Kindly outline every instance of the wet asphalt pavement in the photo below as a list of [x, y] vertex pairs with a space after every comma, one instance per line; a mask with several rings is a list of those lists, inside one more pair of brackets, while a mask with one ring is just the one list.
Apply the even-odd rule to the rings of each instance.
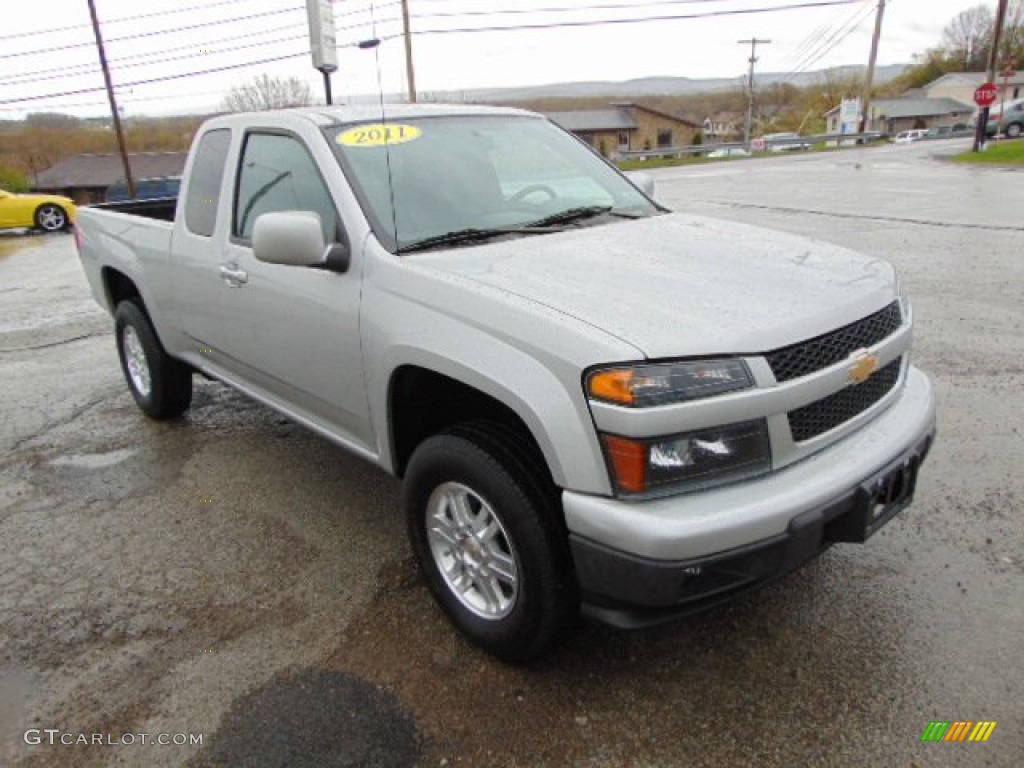
[[[0, 236], [0, 765], [20, 766], [579, 766], [1020, 766], [1024, 761], [1024, 221], [1024, 171], [958, 167], [931, 157], [961, 145], [936, 143], [656, 170], [660, 200], [674, 208], [792, 231], [881, 255], [897, 264], [916, 308], [915, 362], [935, 377], [939, 394], [939, 439], [921, 475], [914, 505], [863, 546], [841, 545], [774, 586], [705, 615], [649, 631], [625, 634], [586, 623], [565, 647], [533, 667], [507, 667], [468, 647], [439, 616], [409, 561], [395, 480], [219, 384], [197, 380], [194, 407], [181, 422], [157, 424], [141, 416], [121, 379], [107, 317], [92, 303], [69, 236]], [[987, 743], [921, 743], [920, 736], [931, 720], [998, 721]], [[60, 729], [54, 743], [26, 744], [25, 729]], [[94, 733], [119, 743], [62, 745]], [[153, 744], [161, 733], [193, 743]]]

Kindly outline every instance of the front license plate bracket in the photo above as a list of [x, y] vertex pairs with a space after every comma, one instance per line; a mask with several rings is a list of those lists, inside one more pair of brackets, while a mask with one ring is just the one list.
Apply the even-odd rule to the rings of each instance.
[[826, 528], [826, 539], [832, 542], [845, 542], [862, 543], [875, 533], [911, 502], [914, 494], [920, 462], [918, 455], [911, 455], [889, 466], [860, 485], [855, 494], [853, 507], [845, 514], [829, 523]]

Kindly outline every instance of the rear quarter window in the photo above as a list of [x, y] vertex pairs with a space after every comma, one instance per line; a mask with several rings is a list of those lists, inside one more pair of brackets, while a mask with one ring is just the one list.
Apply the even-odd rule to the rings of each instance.
[[194, 234], [207, 237], [211, 237], [215, 230], [223, 177], [230, 143], [231, 133], [229, 129], [214, 129], [203, 135], [198, 144], [192, 166], [185, 203], [185, 224], [187, 229]]

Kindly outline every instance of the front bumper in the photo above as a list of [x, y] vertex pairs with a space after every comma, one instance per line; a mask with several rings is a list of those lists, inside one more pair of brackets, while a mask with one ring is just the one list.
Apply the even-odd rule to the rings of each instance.
[[924, 374], [911, 367], [900, 397], [874, 420], [850, 436], [804, 460], [762, 478], [717, 489], [656, 500], [633, 502], [564, 492], [563, 503], [576, 570], [587, 613], [616, 626], [639, 626], [706, 608], [787, 573], [839, 541], [864, 540], [911, 501], [918, 469], [930, 447], [935, 433], [935, 402], [932, 384]]

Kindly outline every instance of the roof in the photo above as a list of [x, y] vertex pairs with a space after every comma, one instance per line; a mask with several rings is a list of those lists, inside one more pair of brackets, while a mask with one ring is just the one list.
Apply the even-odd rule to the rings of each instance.
[[691, 120], [640, 104], [624, 102], [612, 104], [610, 108], [585, 110], [545, 112], [546, 116], [566, 130], [574, 132], [582, 132], [635, 130], [638, 126], [632, 110], [638, 110], [697, 129], [699, 125]]
[[[942, 76], [924, 86], [925, 90], [929, 90], [940, 85], [960, 85], [974, 87], [980, 86], [987, 81], [987, 72], [952, 72]], [[1024, 84], [1024, 72], [1018, 71], [1015, 76], [1008, 81], [1012, 84]], [[997, 71], [995, 81], [1001, 84], [1003, 80]]]
[[[871, 110], [874, 117], [896, 119], [901, 118], [943, 116], [954, 114], [972, 114], [975, 107], [951, 98], [936, 98], [932, 99], [924, 98], [877, 99], [871, 102]], [[831, 115], [836, 113], [840, 110], [840, 106], [835, 106], [825, 114]]]
[[658, 109], [637, 103], [627, 102], [613, 102], [612, 107], [631, 109], [637, 109], [666, 119], [685, 124], [691, 127], [696, 128], [700, 127], [698, 123], [681, 116], [672, 114]]
[[[79, 187], [108, 187], [124, 178], [123, 164], [119, 154], [105, 153], [101, 154], [81, 154], [66, 158], [50, 168], [39, 173], [34, 187], [40, 189], [65, 189]], [[182, 175], [188, 153], [182, 152], [143, 152], [128, 154], [133, 175], [136, 179]]]
[[227, 113], [211, 120], [208, 125], [231, 126], [249, 126], [257, 117], [272, 120], [296, 115], [306, 118], [318, 126], [332, 126], [369, 121], [389, 121], [422, 117], [435, 117], [465, 115], [528, 116], [537, 114], [515, 108], [460, 104], [420, 103], [405, 104], [390, 103], [384, 104], [358, 104], [304, 107], [244, 113]]
[[745, 112], [723, 110], [711, 113], [706, 119], [715, 122], [727, 122], [739, 120], [745, 118]]
[[618, 130], [632, 130], [637, 128], [637, 124], [627, 109], [623, 108], [611, 108], [605, 109], [545, 112], [548, 118], [566, 130], [574, 132], [587, 131]]
[[972, 114], [975, 107], [951, 98], [926, 99], [917, 99], [888, 99], [873, 101], [873, 108], [874, 115], [895, 118], [941, 116], [953, 114]]

